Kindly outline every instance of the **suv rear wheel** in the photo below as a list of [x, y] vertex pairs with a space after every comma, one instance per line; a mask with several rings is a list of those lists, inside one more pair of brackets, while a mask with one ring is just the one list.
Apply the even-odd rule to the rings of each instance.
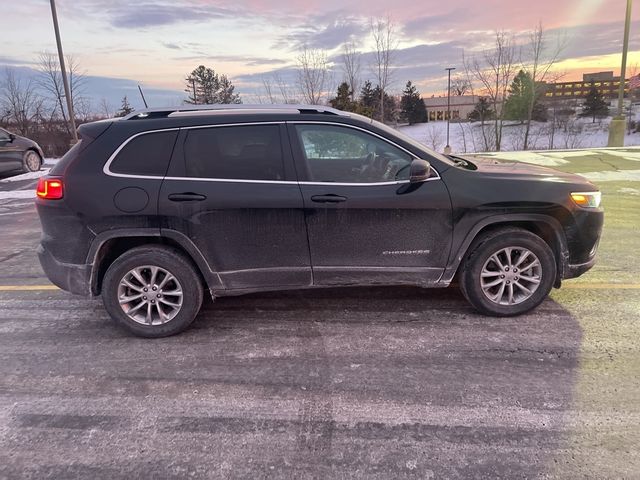
[[474, 242], [462, 267], [460, 286], [465, 297], [481, 313], [496, 316], [512, 316], [522, 314], [536, 307], [546, 298], [552, 287], [556, 276], [556, 265], [553, 253], [548, 244], [538, 236], [525, 230], [514, 228], [508, 228], [490, 232]]
[[175, 249], [162, 246], [144, 246], [132, 249], [117, 258], [109, 267], [103, 280], [102, 297], [106, 310], [115, 321], [132, 333], [140, 337], [155, 338], [169, 336], [181, 332], [192, 323], [201, 307], [203, 296], [202, 283], [192, 264]]

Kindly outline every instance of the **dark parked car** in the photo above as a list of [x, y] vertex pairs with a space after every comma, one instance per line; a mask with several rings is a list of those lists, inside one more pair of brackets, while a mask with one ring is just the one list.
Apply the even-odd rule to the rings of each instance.
[[44, 156], [42, 151], [38, 144], [30, 139], [13, 134], [4, 129], [0, 128], [0, 173], [17, 171], [30, 172], [39, 171], [42, 165]]
[[593, 266], [604, 217], [597, 188], [582, 177], [532, 165], [442, 156], [387, 126], [358, 115], [316, 106], [248, 107], [219, 106], [200, 110], [172, 109], [131, 114], [123, 119], [84, 124], [79, 128], [80, 140], [38, 185], [37, 207], [44, 232], [38, 254], [44, 270], [55, 285], [76, 294], [101, 295], [109, 315], [136, 335], [154, 337], [174, 334], [186, 328], [199, 312], [205, 288], [215, 297], [270, 290], [351, 285], [418, 285], [424, 287], [447, 287], [456, 277], [464, 295], [483, 314], [502, 316], [518, 315], [538, 306], [561, 280], [578, 276]]

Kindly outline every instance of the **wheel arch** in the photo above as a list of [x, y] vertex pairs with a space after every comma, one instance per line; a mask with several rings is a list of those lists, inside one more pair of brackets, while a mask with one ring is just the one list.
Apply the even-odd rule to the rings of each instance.
[[558, 220], [548, 215], [538, 214], [509, 214], [488, 217], [477, 223], [467, 234], [455, 255], [451, 257], [440, 281], [448, 284], [454, 279], [465, 257], [472, 247], [477, 239], [489, 232], [508, 227], [521, 228], [536, 235], [546, 242], [553, 252], [556, 261], [557, 271], [554, 287], [559, 287], [568, 261], [569, 254], [566, 237], [562, 226]]
[[204, 286], [211, 289], [222, 289], [222, 283], [219, 276], [211, 267], [201, 253], [189, 238], [179, 232], [171, 231], [163, 231], [161, 235], [157, 229], [128, 229], [104, 232], [95, 238], [87, 257], [87, 263], [92, 265], [90, 282], [91, 294], [96, 296], [100, 294], [102, 289], [102, 283], [105, 273], [114, 260], [124, 253], [132, 248], [147, 245], [161, 245], [170, 246], [176, 249], [188, 259], [200, 277]]

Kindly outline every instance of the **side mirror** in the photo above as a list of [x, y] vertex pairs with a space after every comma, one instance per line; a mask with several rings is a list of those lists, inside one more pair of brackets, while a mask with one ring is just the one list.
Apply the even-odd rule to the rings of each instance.
[[11, 133], [9, 133], [9, 142], [13, 142], [14, 141], [16, 137], [15, 134]]
[[410, 183], [422, 182], [427, 179], [430, 175], [431, 167], [428, 161], [421, 159], [415, 159], [411, 161], [410, 170], [410, 174], [409, 179]]

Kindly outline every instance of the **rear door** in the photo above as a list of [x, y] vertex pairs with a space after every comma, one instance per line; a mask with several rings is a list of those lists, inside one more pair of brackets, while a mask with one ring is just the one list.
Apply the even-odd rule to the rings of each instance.
[[291, 153], [284, 125], [276, 122], [209, 126], [205, 127], [188, 127], [181, 130], [168, 173], [161, 188], [159, 207], [164, 229], [175, 230], [188, 236], [201, 251], [226, 288], [238, 290], [288, 286], [297, 287], [311, 285], [311, 269], [301, 193], [296, 181]]
[[447, 189], [435, 170], [429, 179], [420, 183], [409, 183], [409, 166], [414, 157], [410, 152], [374, 133], [355, 126], [316, 122], [290, 122], [288, 126], [298, 170], [304, 202], [315, 285], [392, 283], [429, 284], [437, 281], [443, 272], [450, 248], [452, 229], [451, 204]]

